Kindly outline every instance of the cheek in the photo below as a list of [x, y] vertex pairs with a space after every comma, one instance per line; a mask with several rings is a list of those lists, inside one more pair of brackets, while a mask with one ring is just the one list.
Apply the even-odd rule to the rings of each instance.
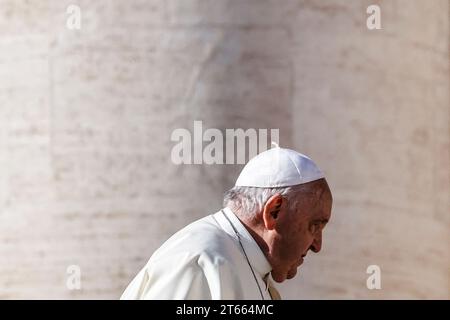
[[291, 225], [285, 225], [284, 232], [279, 231], [279, 237], [277, 237], [274, 244], [277, 252], [277, 256], [283, 261], [289, 264], [297, 262], [300, 258], [303, 253], [308, 249], [312, 242], [310, 234], [308, 230], [308, 226], [303, 223], [299, 225], [289, 224]]
[[290, 247], [292, 251], [292, 252], [296, 254], [296, 259], [299, 259], [302, 254], [307, 251], [307, 250], [311, 245], [313, 241], [312, 235], [310, 233], [307, 228], [308, 227], [303, 227], [294, 231], [294, 232], [291, 236]]
[[302, 232], [297, 231], [282, 239], [280, 243], [280, 252], [282, 256], [285, 260], [293, 261], [297, 261], [301, 256], [309, 247], [310, 243], [309, 242], [309, 235]]

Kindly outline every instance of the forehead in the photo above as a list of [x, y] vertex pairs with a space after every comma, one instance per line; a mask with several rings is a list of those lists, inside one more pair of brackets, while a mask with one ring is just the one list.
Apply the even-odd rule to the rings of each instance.
[[296, 219], [302, 220], [309, 219], [307, 220], [315, 219], [327, 221], [330, 219], [332, 202], [333, 201], [331, 191], [325, 179], [320, 179], [320, 180], [311, 182], [298, 187], [297, 192], [298, 201], [299, 201], [297, 208], [298, 215], [296, 215]]
[[327, 186], [323, 187], [314, 190], [314, 195], [310, 201], [310, 205], [309, 209], [311, 218], [315, 220], [319, 220], [323, 222], [327, 222], [330, 218], [331, 214], [332, 198], [331, 192]]

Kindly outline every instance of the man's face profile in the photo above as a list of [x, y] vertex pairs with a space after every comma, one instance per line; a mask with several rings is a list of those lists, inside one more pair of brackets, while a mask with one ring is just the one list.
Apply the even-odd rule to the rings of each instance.
[[317, 181], [309, 183], [307, 187], [308, 192], [299, 192], [297, 197], [299, 197], [297, 205], [293, 208], [287, 203], [287, 199], [280, 196], [276, 195], [269, 199], [266, 204], [263, 211], [263, 219], [269, 235], [266, 239], [269, 248], [268, 259], [272, 266], [272, 276], [275, 281], [282, 282], [286, 279], [292, 279], [297, 274], [297, 269], [303, 262], [304, 258], [308, 252], [310, 250], [316, 253], [321, 250], [322, 242], [322, 232], [331, 215], [332, 197], [330, 190], [324, 178]]

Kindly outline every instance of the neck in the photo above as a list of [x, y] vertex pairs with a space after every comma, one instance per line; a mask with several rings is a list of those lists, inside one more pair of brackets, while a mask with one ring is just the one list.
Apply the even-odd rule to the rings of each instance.
[[239, 215], [237, 215], [238, 218], [247, 230], [258, 245], [266, 257], [270, 264], [269, 249], [269, 247], [264, 239], [263, 234], [260, 227], [253, 221], [249, 221], [248, 219], [243, 218]]

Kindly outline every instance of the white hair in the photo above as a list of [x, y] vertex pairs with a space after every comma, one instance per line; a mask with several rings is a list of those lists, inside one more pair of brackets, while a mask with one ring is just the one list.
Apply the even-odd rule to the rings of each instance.
[[249, 187], [235, 186], [224, 194], [224, 206], [228, 207], [238, 214], [242, 215], [247, 218], [255, 218], [258, 213], [261, 212], [265, 204], [273, 195], [278, 194], [287, 199], [289, 211], [295, 211], [301, 199], [298, 195], [299, 192], [304, 190], [303, 186], [297, 185], [298, 186], [287, 187], [271, 188]]

